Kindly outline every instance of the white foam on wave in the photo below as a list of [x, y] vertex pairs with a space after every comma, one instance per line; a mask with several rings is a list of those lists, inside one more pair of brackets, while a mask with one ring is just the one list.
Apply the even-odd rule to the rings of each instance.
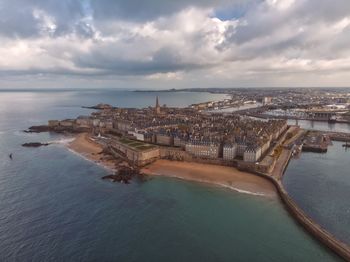
[[226, 184], [218, 183], [217, 184], [217, 185], [236, 191], [240, 193], [252, 195], [257, 196], [267, 196], [263, 193], [259, 192], [253, 192], [246, 190], [240, 189]]
[[[209, 184], [222, 187], [238, 192], [238, 193], [247, 194], [255, 196], [267, 196], [267, 195], [261, 192], [253, 192], [246, 190], [240, 189], [224, 183], [214, 182], [209, 181], [200, 179], [190, 179], [175, 175], [161, 175], [165, 177], [175, 178], [188, 181], [192, 181]], [[159, 175], [158, 173], [157, 175]]]
[[67, 145], [75, 140], [75, 138], [73, 137], [69, 138], [62, 138], [57, 140], [49, 141], [50, 144], [58, 144]]
[[108, 166], [103, 164], [102, 162], [98, 162], [89, 158], [83, 154], [77, 152], [72, 149], [71, 149], [67, 147], [65, 148], [67, 148], [69, 152], [73, 153], [73, 154], [78, 156], [89, 162], [94, 163], [94, 164], [99, 166], [107, 170], [108, 171], [116, 172], [115, 171], [117, 170], [115, 169], [114, 169]]
[[[261, 192], [253, 192], [246, 190], [240, 189], [224, 183], [218, 183], [200, 179], [188, 179], [180, 176], [172, 175], [161, 175], [165, 177], [175, 178], [188, 181], [192, 181], [209, 184], [222, 187], [225, 188], [235, 191], [239, 193], [252, 195], [255, 196], [267, 196], [263, 193]], [[101, 162], [94, 161], [83, 154], [79, 153], [68, 147], [66, 147], [70, 152], [84, 159], [85, 160], [95, 164], [107, 170], [113, 172], [117, 170], [105, 165]], [[64, 138], [66, 139], [62, 139], [58, 140], [60, 144], [68, 145], [71, 142], [76, 138]]]

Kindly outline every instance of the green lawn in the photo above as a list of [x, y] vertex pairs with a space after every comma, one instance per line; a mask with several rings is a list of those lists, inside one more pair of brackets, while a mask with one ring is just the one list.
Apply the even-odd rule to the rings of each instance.
[[144, 143], [139, 141], [132, 140], [125, 138], [123, 138], [118, 141], [137, 150], [143, 151], [146, 150], [151, 149], [155, 147], [154, 145]]

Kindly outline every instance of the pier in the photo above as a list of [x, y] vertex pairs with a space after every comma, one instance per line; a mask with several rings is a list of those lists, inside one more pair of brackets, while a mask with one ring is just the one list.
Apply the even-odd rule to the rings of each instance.
[[331, 139], [330, 136], [321, 132], [315, 131], [308, 131], [305, 137], [302, 150], [306, 152], [312, 152], [323, 153], [327, 152], [328, 148], [328, 147], [331, 143]]
[[[281, 199], [287, 209], [297, 222], [316, 239], [322, 243], [346, 261], [350, 261], [350, 247], [336, 238], [334, 236], [313, 220], [305, 213], [289, 195], [284, 186], [282, 182], [282, 178], [285, 171], [288, 165], [292, 155], [292, 149], [284, 147], [278, 158], [275, 166], [271, 173], [261, 173], [257, 172], [256, 174], [260, 176], [264, 177], [269, 180], [274, 184]], [[333, 134], [335, 138], [339, 137], [339, 134]], [[341, 134], [340, 137], [344, 137]]]
[[[322, 243], [335, 253], [346, 261], [350, 261], [350, 247], [336, 238], [331, 234], [310, 218], [295, 202], [289, 195], [283, 185], [281, 180], [268, 174], [261, 173], [257, 175], [259, 175], [266, 178], [272, 182], [275, 186], [280, 197], [285, 206], [289, 212], [300, 225], [307, 231], [316, 239]], [[285, 167], [287, 166], [288, 162], [286, 162]], [[282, 177], [282, 175], [279, 176]]]

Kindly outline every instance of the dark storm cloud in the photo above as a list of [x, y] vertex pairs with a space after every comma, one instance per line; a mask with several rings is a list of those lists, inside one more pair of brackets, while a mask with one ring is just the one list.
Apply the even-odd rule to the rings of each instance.
[[[15, 1], [8, 1], [2, 0], [0, 3], [0, 34], [10, 36], [28, 37], [37, 34], [37, 22], [34, 17], [32, 13], [32, 6], [22, 5], [21, 1], [13, 0]], [[18, 7], [21, 6], [21, 8]]]
[[[55, 27], [51, 34], [52, 37], [63, 36], [66, 34], [74, 33], [83, 37], [93, 37], [95, 32], [92, 25], [103, 31], [104, 28], [108, 32], [106, 22], [111, 21], [130, 21], [139, 23], [154, 19], [171, 15], [190, 7], [226, 9], [224, 7], [230, 7], [233, 11], [235, 6], [247, 5], [247, 1], [253, 3], [260, 0], [154, 0], [94, 0], [0, 0], [0, 35], [11, 37], [20, 38], [37, 37], [42, 34], [43, 20], [39, 17], [35, 17], [35, 12], [42, 11], [44, 16], [46, 16], [53, 20]], [[90, 25], [83, 20], [87, 17], [91, 18]]]
[[350, 66], [350, 0], [176, 0], [7, 0], [0, 0], [0, 75], [43, 75], [72, 77], [103, 76], [127, 76], [139, 78], [170, 73], [191, 77], [202, 69], [208, 77], [230, 79], [235, 75], [253, 72], [252, 76], [265, 75], [266, 69], [270, 72], [277, 71], [293, 77], [295, 72], [324, 72], [328, 70], [334, 72], [342, 72]]
[[84, 8], [81, 1], [67, 0], [8, 0], [10, 1], [0, 0], [0, 34], [3, 35], [15, 37], [34, 37], [40, 35], [41, 20], [35, 17], [35, 11], [44, 11], [46, 15], [47, 15], [54, 19], [56, 27], [55, 34], [58, 35], [62, 35], [71, 32], [77, 24], [75, 23], [84, 16]]
[[238, 2], [236, 1], [214, 0], [142, 0], [144, 1], [136, 0], [117, 0], [113, 1], [107, 0], [92, 0], [91, 3], [92, 8], [94, 11], [94, 17], [98, 19], [114, 19], [118, 18], [122, 19], [140, 21], [151, 20], [161, 16], [165, 16], [170, 15], [184, 9], [188, 7], [202, 7], [202, 8], [219, 6], [223, 4], [227, 4], [230, 2]]
[[[350, 1], [346, 0], [295, 0], [295, 4], [285, 10], [281, 10], [277, 11], [269, 7], [267, 3], [266, 4], [258, 5], [247, 12], [244, 18], [248, 23], [232, 29], [226, 33], [230, 36], [227, 41], [232, 41], [238, 44], [242, 44], [259, 38], [271, 35], [278, 30], [286, 26], [291, 26], [297, 30], [301, 27], [306, 27], [311, 24], [322, 23], [325, 25], [337, 21], [342, 18], [350, 15]], [[295, 41], [292, 38], [291, 44]]]
[[[232, 1], [226, 0], [148, 0], [48, 0], [0, 0], [0, 34], [9, 36], [24, 37], [37, 36], [40, 32], [40, 21], [33, 16], [34, 10], [41, 10], [54, 19], [56, 27], [54, 34], [56, 36], [78, 31], [85, 35], [86, 29], [79, 21], [87, 15], [93, 16], [94, 21], [97, 25], [100, 21], [111, 20], [122, 20], [139, 22], [173, 14], [188, 7], [215, 7], [243, 1], [244, 0], [236, 0]], [[88, 29], [90, 35], [91, 29]]]
[[113, 52], [106, 52], [106, 50], [96, 50], [84, 56], [78, 56], [74, 59], [75, 65], [81, 68], [102, 70], [117, 75], [148, 75], [158, 73], [165, 73], [181, 71], [193, 70], [205, 67], [204, 65], [196, 64], [195, 62], [191, 63], [182, 60], [177, 50], [165, 48], [162, 48], [154, 53], [152, 57], [146, 61], [140, 59], [136, 60], [132, 59], [124, 59], [119, 56], [113, 54]]

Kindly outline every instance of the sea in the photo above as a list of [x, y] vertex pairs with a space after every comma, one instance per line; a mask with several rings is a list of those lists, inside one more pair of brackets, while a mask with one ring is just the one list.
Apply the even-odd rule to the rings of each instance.
[[[167, 178], [151, 178], [145, 181], [136, 180], [129, 184], [112, 183], [101, 179], [109, 171], [69, 151], [65, 145], [70, 139], [60, 135], [47, 133], [28, 134], [22, 131], [30, 126], [44, 124], [50, 119], [64, 119], [91, 114], [91, 110], [81, 108], [105, 102], [118, 107], [140, 107], [155, 106], [155, 97], [159, 96], [160, 102], [169, 106], [186, 106], [193, 103], [222, 99], [226, 95], [190, 92], [139, 92], [108, 90], [15, 90], [0, 91], [0, 261], [267, 261], [342, 261], [338, 257], [305, 232], [286, 211], [280, 200], [246, 194], [219, 187]], [[349, 152], [343, 150], [341, 144], [335, 143], [329, 152], [323, 155], [308, 153], [291, 162], [284, 179], [287, 189], [305, 211], [344, 241], [350, 241], [349, 216], [350, 178], [347, 165]], [[56, 142], [46, 147], [34, 148], [24, 148], [20, 145], [26, 142]], [[8, 158], [11, 152], [14, 159]]]

